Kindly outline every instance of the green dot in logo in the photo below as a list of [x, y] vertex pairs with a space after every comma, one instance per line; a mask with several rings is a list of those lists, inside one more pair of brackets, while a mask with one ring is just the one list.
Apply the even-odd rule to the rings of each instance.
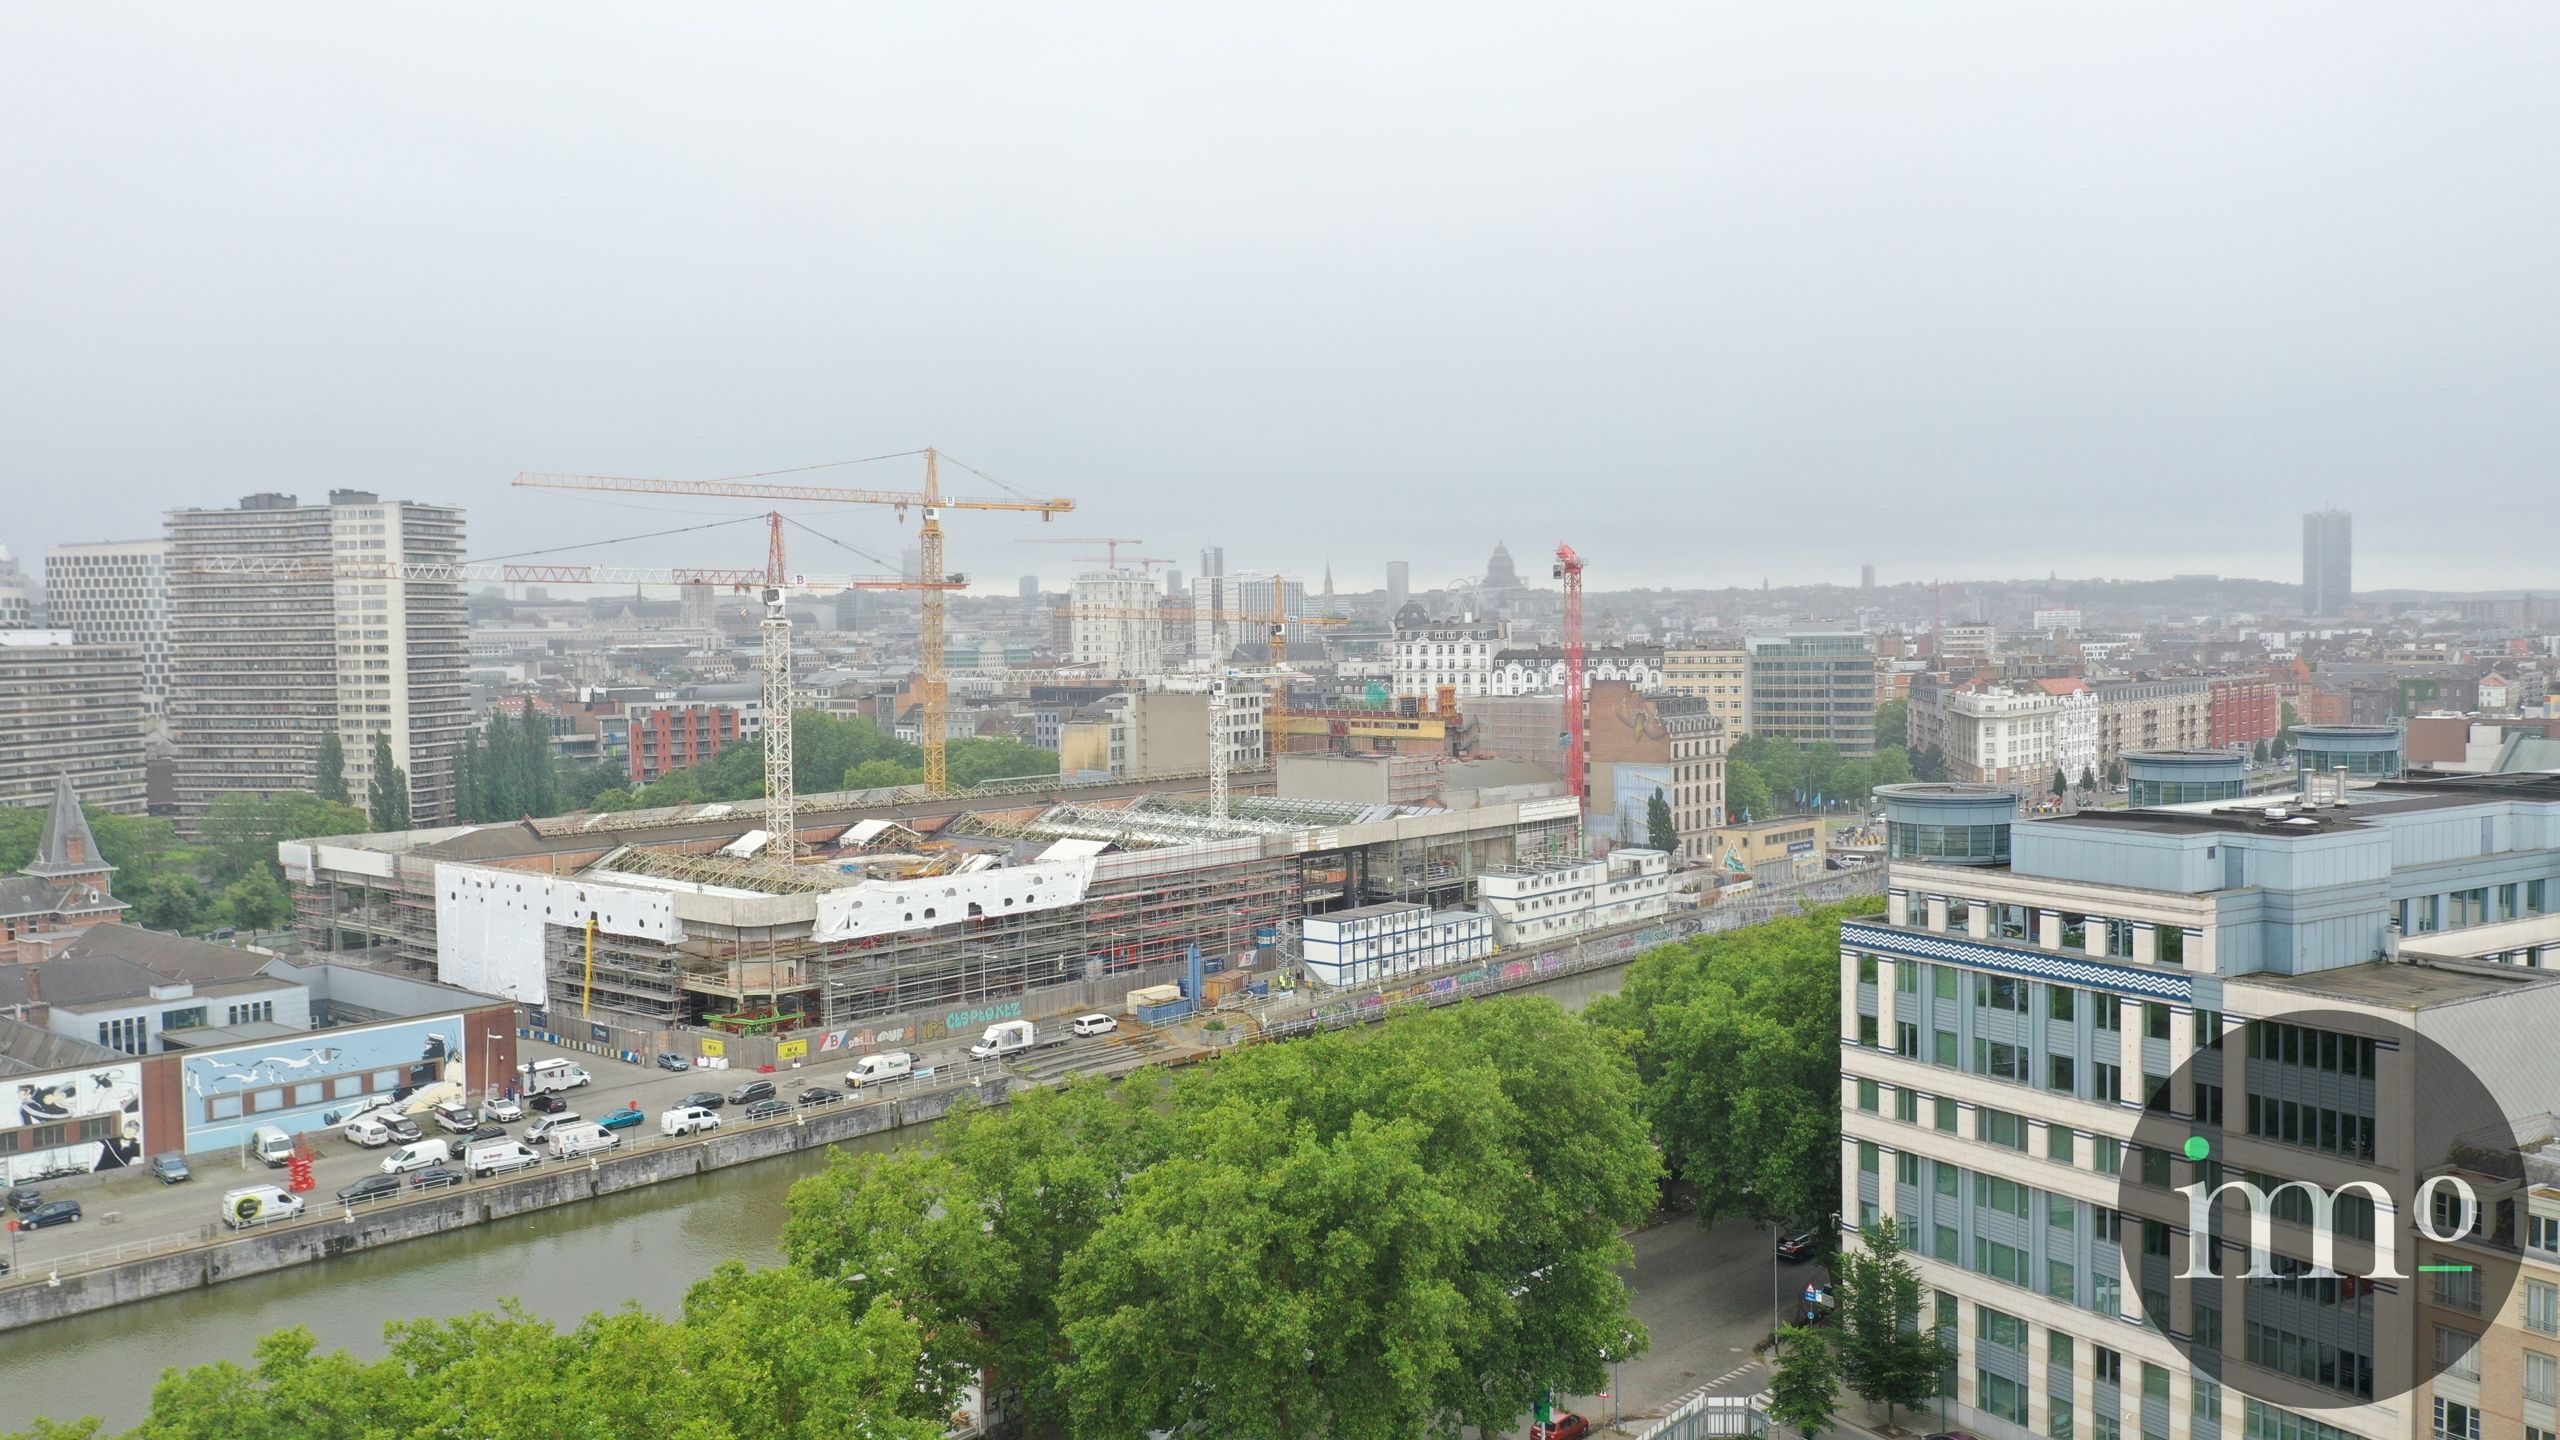
[[2212, 1147], [2209, 1140], [2202, 1136], [2191, 1136], [2184, 1143], [2183, 1150], [2186, 1157], [2192, 1161], [2203, 1161], [2209, 1156]]

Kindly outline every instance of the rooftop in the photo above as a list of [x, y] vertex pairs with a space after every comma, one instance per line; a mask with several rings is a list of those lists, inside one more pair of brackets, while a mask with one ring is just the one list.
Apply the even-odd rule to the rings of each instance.
[[2306, 996], [2413, 1011], [2514, 993], [2528, 987], [2560, 984], [2560, 973], [2497, 965], [2406, 963], [2378, 960], [2365, 963], [2295, 975], [2258, 973], [2230, 978], [2228, 986], [2264, 987], [2297, 997]]

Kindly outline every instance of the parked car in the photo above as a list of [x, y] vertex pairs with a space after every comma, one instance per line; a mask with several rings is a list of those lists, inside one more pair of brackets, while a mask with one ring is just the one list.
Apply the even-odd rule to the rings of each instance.
[[59, 1224], [77, 1223], [82, 1217], [82, 1206], [77, 1200], [55, 1200], [41, 1203], [25, 1213], [18, 1223], [21, 1229], [40, 1229]]
[[1119, 1028], [1116, 1018], [1106, 1013], [1094, 1012], [1075, 1017], [1071, 1022], [1072, 1033], [1078, 1036], [1091, 1036], [1113, 1033]]
[[770, 1095], [749, 1105], [744, 1113], [747, 1120], [756, 1121], [771, 1119], [790, 1115], [794, 1108], [791, 1102]]
[[721, 1116], [710, 1109], [698, 1106], [680, 1106], [661, 1113], [661, 1134], [669, 1136], [681, 1136], [719, 1128], [721, 1124]]
[[565, 1112], [570, 1108], [570, 1102], [559, 1094], [548, 1092], [541, 1092], [531, 1096], [525, 1103], [533, 1111], [549, 1114]]
[[662, 1069], [679, 1073], [687, 1072], [691, 1067], [690, 1062], [684, 1055], [669, 1052], [658, 1054], [656, 1060], [657, 1066]]
[[490, 1123], [482, 1123], [467, 1133], [456, 1135], [453, 1144], [459, 1148], [486, 1141], [505, 1139], [507, 1132], [502, 1126]]
[[511, 1123], [521, 1120], [525, 1113], [522, 1105], [513, 1097], [502, 1097], [489, 1101], [483, 1108], [483, 1119], [489, 1121]]
[[844, 1091], [821, 1086], [800, 1091], [794, 1102], [801, 1107], [820, 1106], [836, 1103], [844, 1099]]
[[672, 1108], [680, 1109], [689, 1108], [699, 1108], [718, 1111], [726, 1104], [725, 1098], [721, 1093], [714, 1091], [699, 1091], [688, 1094], [676, 1102]]
[[438, 1189], [461, 1185], [465, 1178], [462, 1173], [441, 1164], [415, 1173], [408, 1182], [412, 1190]]
[[28, 1213], [43, 1203], [40, 1193], [29, 1186], [0, 1190], [0, 1205], [21, 1215]]
[[383, 1123], [394, 1143], [405, 1144], [415, 1142], [423, 1138], [423, 1130], [414, 1118], [404, 1115], [390, 1115], [383, 1118]]
[[350, 1206], [374, 1202], [398, 1195], [404, 1186], [398, 1174], [378, 1174], [361, 1179], [337, 1190], [336, 1197], [341, 1204]]
[[773, 1081], [766, 1079], [759, 1079], [741, 1083], [730, 1091], [727, 1098], [733, 1103], [748, 1104], [772, 1098], [777, 1094], [777, 1088]]
[[468, 1107], [457, 1103], [437, 1106], [431, 1115], [437, 1127], [450, 1133], [461, 1134], [469, 1132], [479, 1124], [479, 1117]]
[[1589, 1421], [1577, 1412], [1566, 1411], [1557, 1414], [1543, 1429], [1533, 1426], [1532, 1433], [1536, 1440], [1584, 1440], [1592, 1433]]
[[1779, 1239], [1776, 1246], [1777, 1259], [1792, 1263], [1810, 1260], [1818, 1250], [1819, 1232], [1805, 1231], [1786, 1235]]
[[182, 1183], [192, 1178], [192, 1173], [183, 1156], [175, 1153], [153, 1156], [149, 1163], [150, 1174], [164, 1185]]
[[635, 1106], [626, 1106], [602, 1115], [596, 1123], [608, 1131], [630, 1128], [640, 1125], [645, 1117], [643, 1111]]
[[538, 1144], [547, 1139], [550, 1134], [580, 1122], [581, 1118], [576, 1112], [564, 1109], [547, 1114], [527, 1127], [522, 1136], [526, 1144]]

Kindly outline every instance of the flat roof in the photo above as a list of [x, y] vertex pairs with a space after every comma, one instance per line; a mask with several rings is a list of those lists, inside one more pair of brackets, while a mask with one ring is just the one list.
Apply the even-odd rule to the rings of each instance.
[[2410, 963], [2376, 960], [2339, 968], [2293, 975], [2263, 973], [2226, 977], [2226, 989], [2241, 986], [2409, 1010], [2419, 1010], [2515, 992], [2526, 987], [2560, 984], [2560, 973], [2496, 965]]

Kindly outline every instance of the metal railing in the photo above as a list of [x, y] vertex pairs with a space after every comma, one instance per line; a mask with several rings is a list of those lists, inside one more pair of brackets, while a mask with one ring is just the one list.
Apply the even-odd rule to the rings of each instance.
[[1673, 1406], [1664, 1416], [1636, 1434], [1635, 1440], [1703, 1440], [1707, 1437], [1765, 1437], [1771, 1433], [1771, 1422], [1758, 1396], [1715, 1396], [1695, 1391]]

